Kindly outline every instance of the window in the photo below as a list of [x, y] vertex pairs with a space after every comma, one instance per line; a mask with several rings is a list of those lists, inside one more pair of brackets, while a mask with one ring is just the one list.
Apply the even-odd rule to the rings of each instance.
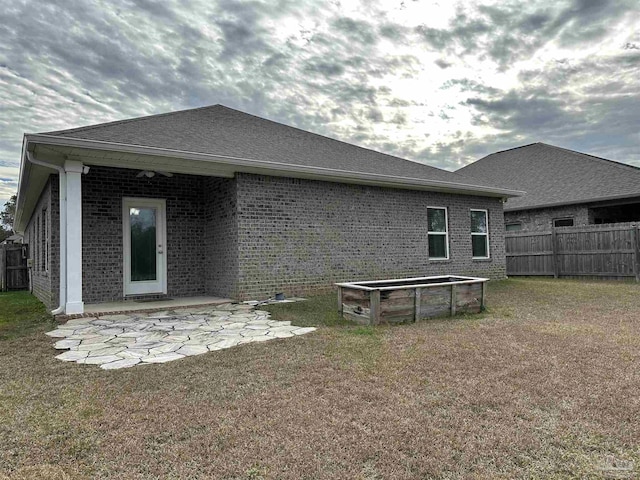
[[471, 223], [472, 256], [474, 258], [489, 258], [489, 244], [488, 221], [488, 214], [487, 210], [476, 210], [472, 209], [470, 213]]
[[574, 226], [574, 220], [571, 216], [570, 218], [564, 218], [554, 219], [553, 222], [554, 227], [569, 227]]
[[445, 207], [427, 207], [428, 238], [428, 254], [430, 259], [436, 259], [445, 260], [449, 258], [448, 245], [447, 210]]
[[38, 215], [35, 220], [34, 229], [34, 254], [33, 267], [34, 271], [38, 271], [40, 266], [39, 259], [40, 251], [39, 247], [40, 235], [41, 234], [40, 229], [40, 216]]
[[507, 232], [517, 231], [521, 231], [522, 229], [522, 224], [518, 222], [516, 223], [509, 223], [505, 225], [505, 228]]
[[42, 216], [42, 223], [41, 252], [42, 250], [41, 259], [41, 270], [47, 272], [48, 272], [48, 257], [49, 253], [48, 222], [47, 209], [43, 209]]

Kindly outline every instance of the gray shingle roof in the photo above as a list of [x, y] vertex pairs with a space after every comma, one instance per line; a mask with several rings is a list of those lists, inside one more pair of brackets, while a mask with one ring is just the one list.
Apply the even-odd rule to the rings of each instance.
[[640, 196], [640, 168], [542, 143], [536, 143], [491, 154], [464, 167], [456, 172], [467, 177], [469, 182], [491, 182], [502, 187], [526, 191], [526, 195], [509, 199], [505, 206], [505, 210], [533, 208], [561, 204], [582, 203], [599, 199]]
[[[455, 173], [363, 148], [255, 116], [220, 105], [205, 107], [66, 130], [46, 133], [60, 137], [83, 139], [218, 155], [332, 169], [460, 183], [468, 183], [465, 178]], [[477, 184], [473, 185], [495, 186], [494, 182]]]

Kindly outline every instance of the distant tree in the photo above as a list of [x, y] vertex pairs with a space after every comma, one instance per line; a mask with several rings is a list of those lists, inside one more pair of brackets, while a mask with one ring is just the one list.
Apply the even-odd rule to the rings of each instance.
[[5, 203], [3, 209], [0, 213], [0, 227], [4, 227], [3, 230], [8, 230], [10, 233], [13, 232], [13, 226], [15, 218], [17, 196], [13, 195], [8, 202]]

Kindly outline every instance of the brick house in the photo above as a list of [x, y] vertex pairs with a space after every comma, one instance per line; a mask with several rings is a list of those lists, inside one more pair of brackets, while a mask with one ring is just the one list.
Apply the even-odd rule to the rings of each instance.
[[636, 222], [640, 221], [640, 168], [542, 143], [536, 143], [491, 154], [455, 172], [468, 177], [468, 181], [485, 182], [489, 180], [501, 186], [525, 191], [525, 195], [508, 199], [504, 207], [505, 226], [508, 231], [548, 231], [553, 227], [584, 226], [594, 224]]
[[520, 192], [479, 184], [471, 184], [457, 174], [358, 147], [218, 105], [43, 134], [26, 134], [24, 139], [15, 225], [29, 245], [33, 293], [57, 313], [83, 313], [84, 304], [150, 297], [215, 295], [238, 299], [265, 298], [277, 291], [298, 295], [331, 288], [332, 282], [436, 274], [475, 274], [498, 278], [505, 276], [503, 200]]

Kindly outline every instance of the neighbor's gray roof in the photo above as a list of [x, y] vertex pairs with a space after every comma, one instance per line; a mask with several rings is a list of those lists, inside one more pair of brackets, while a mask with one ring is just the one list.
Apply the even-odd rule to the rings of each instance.
[[[109, 142], [234, 157], [332, 169], [459, 183], [467, 183], [463, 177], [455, 173], [367, 149], [248, 114], [220, 105], [205, 107], [66, 130], [45, 133], [59, 137]], [[480, 184], [490, 187], [496, 186], [494, 181]]]
[[458, 170], [457, 173], [466, 176], [469, 182], [477, 181], [481, 182], [490, 181], [504, 188], [522, 190], [527, 193], [520, 197], [510, 198], [505, 205], [505, 210], [519, 210], [546, 206], [582, 203], [607, 199], [640, 196], [640, 168], [542, 143], [535, 143], [491, 154]]

